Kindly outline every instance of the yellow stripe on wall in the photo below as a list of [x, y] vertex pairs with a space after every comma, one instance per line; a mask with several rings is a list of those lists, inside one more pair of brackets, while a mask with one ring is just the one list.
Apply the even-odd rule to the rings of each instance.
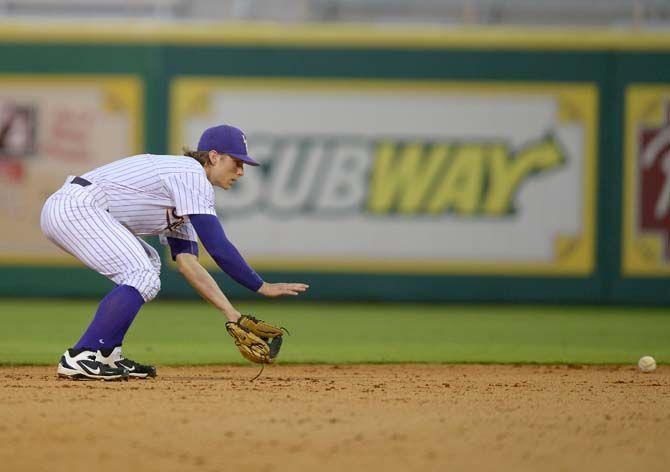
[[218, 22], [126, 20], [66, 21], [25, 21], [13, 20], [0, 22], [0, 42], [34, 43], [38, 42], [193, 45], [233, 45], [326, 48], [336, 47], [363, 48], [433, 49], [438, 48], [506, 50], [670, 50], [670, 32], [619, 30], [603, 28], [523, 28], [470, 26], [442, 27], [409, 25], [321, 24], [286, 25], [263, 22], [238, 23]]

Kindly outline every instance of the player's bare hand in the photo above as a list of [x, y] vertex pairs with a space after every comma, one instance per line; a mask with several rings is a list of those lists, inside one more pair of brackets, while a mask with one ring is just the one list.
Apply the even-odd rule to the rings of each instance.
[[264, 282], [262, 286], [258, 289], [258, 293], [271, 298], [287, 295], [296, 296], [305, 291], [310, 287], [306, 284], [300, 283], [270, 283]]

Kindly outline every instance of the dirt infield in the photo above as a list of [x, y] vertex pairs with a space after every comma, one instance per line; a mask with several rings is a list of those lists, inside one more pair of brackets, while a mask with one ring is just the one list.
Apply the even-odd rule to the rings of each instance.
[[670, 367], [662, 367], [648, 375], [629, 367], [426, 365], [377, 365], [369, 366], [271, 366], [254, 382], [248, 381], [257, 371], [252, 367], [212, 366], [208, 367], [160, 368], [157, 380], [108, 383], [56, 380], [54, 367], [0, 368], [0, 469], [4, 471], [235, 471], [374, 471], [511, 470], [518, 471], [606, 470], [655, 471], [667, 470], [670, 459]]

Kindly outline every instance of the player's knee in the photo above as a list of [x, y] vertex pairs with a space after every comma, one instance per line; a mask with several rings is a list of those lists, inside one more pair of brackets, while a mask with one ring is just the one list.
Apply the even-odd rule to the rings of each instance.
[[158, 294], [161, 288], [161, 283], [160, 278], [158, 273], [154, 272], [152, 276], [151, 281], [148, 285], [143, 294], [146, 303], [154, 299]]
[[157, 295], [161, 288], [161, 283], [158, 271], [146, 269], [148, 270], [137, 271], [131, 274], [124, 283], [133, 287], [136, 288], [146, 302], [153, 300]]
[[146, 303], [154, 299], [158, 294], [161, 288], [161, 283], [160, 278], [158, 272], [152, 271], [147, 279], [146, 283], [142, 291], [140, 291]]

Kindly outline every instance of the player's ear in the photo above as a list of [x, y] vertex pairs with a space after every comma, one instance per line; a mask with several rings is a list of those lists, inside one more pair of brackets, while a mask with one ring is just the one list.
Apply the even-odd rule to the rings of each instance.
[[218, 153], [216, 151], [212, 150], [209, 151], [208, 159], [208, 163], [211, 165], [215, 165], [218, 160], [217, 155], [218, 157]]

